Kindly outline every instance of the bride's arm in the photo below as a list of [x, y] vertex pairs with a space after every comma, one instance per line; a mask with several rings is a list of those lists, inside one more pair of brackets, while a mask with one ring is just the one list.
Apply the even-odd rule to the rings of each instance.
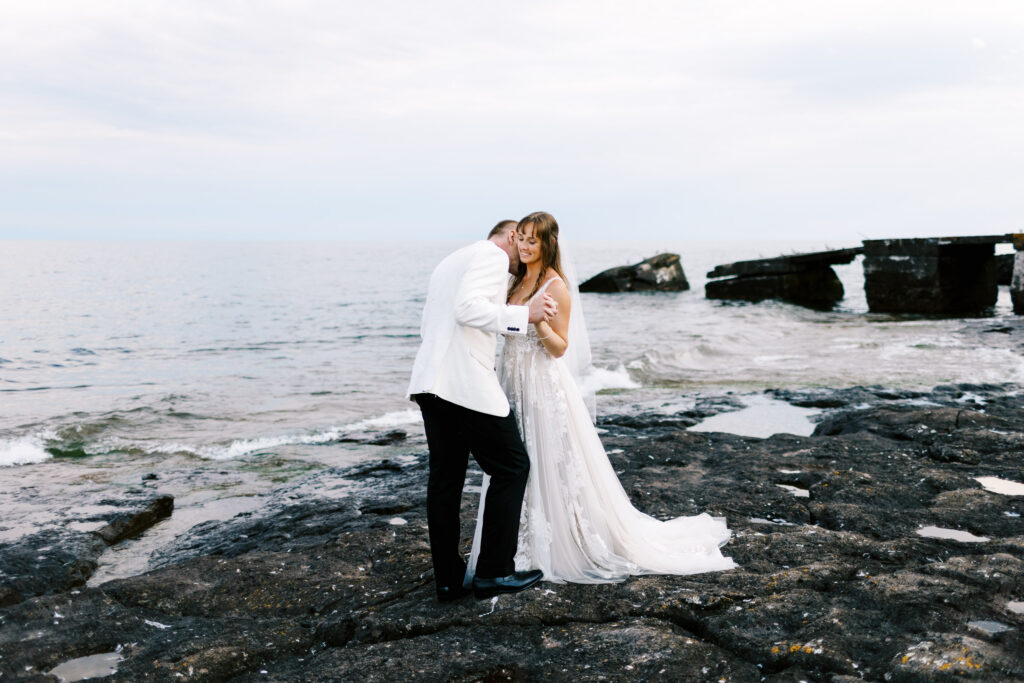
[[564, 354], [568, 346], [568, 333], [571, 304], [571, 298], [567, 286], [559, 279], [551, 283], [546, 291], [557, 303], [557, 314], [548, 322], [537, 322], [535, 326], [542, 344], [551, 355], [558, 358]]

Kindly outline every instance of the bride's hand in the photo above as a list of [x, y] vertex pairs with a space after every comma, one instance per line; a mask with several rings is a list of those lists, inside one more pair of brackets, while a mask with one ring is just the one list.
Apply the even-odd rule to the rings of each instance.
[[548, 321], [557, 315], [558, 306], [554, 299], [545, 293], [540, 296], [533, 299], [529, 304], [529, 315], [528, 322], [535, 324], [541, 322]]

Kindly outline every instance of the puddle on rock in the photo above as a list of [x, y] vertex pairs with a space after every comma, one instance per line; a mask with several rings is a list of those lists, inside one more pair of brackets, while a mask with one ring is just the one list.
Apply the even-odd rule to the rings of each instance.
[[810, 493], [808, 489], [806, 489], [795, 486], [784, 484], [777, 484], [775, 485], [785, 490], [794, 496], [808, 498]]
[[48, 672], [49, 675], [57, 677], [62, 682], [78, 681], [109, 676], [115, 673], [117, 669], [117, 665], [123, 658], [119, 652], [111, 652], [92, 655], [71, 660], [63, 663]]
[[967, 625], [971, 629], [976, 631], [985, 636], [995, 636], [1015, 629], [1008, 625], [997, 621], [989, 620], [969, 621]]
[[1014, 496], [1024, 496], [1024, 484], [1021, 483], [992, 476], [973, 477], [980, 483], [985, 490], [1003, 495]]
[[689, 428], [692, 432], [720, 432], [738, 435], [765, 438], [782, 433], [807, 436], [812, 435], [815, 425], [809, 420], [810, 416], [818, 414], [819, 410], [794, 406], [784, 401], [773, 399], [767, 396], [755, 394], [741, 397], [746, 406], [740, 410], [714, 415]]
[[933, 526], [928, 526], [917, 529], [917, 533], [924, 537], [977, 543], [980, 542], [988, 542], [990, 538], [981, 536], [977, 536], [968, 532], [960, 530], [944, 528]]
[[222, 498], [208, 498], [208, 494], [198, 492], [179, 500], [171, 516], [160, 521], [139, 536], [111, 547], [100, 557], [97, 568], [85, 584], [89, 587], [94, 587], [111, 580], [137, 575], [148, 570], [150, 558], [154, 552], [167, 545], [194, 526], [203, 522], [227, 520], [239, 514], [259, 509], [264, 503], [264, 498], [259, 496], [238, 496]]

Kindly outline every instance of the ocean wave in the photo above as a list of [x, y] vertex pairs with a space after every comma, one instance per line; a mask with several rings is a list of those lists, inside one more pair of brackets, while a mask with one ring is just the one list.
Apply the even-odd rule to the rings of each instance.
[[583, 379], [583, 391], [596, 393], [603, 390], [630, 389], [639, 388], [641, 385], [633, 379], [624, 365], [620, 363], [615, 369], [606, 369], [595, 366]]
[[215, 460], [225, 460], [238, 458], [279, 447], [297, 445], [322, 445], [332, 443], [352, 433], [385, 430], [423, 422], [420, 413], [414, 409], [393, 412], [344, 425], [304, 434], [290, 434], [235, 440], [226, 445], [192, 446], [179, 443], [168, 443], [147, 450], [152, 453], [189, 453], [204, 459]]
[[44, 445], [46, 440], [55, 436], [49, 432], [41, 432], [11, 439], [0, 439], [0, 467], [40, 463], [52, 458], [51, 454], [47, 452]]
[[350, 424], [340, 428], [344, 430], [352, 431], [384, 429], [398, 427], [405, 425], [417, 424], [422, 422], [422, 417], [420, 411], [415, 409], [405, 409], [407, 410], [393, 412], [377, 417], [364, 420]]
[[388, 413], [342, 425], [305, 433], [295, 433], [249, 438], [236, 439], [226, 444], [197, 444], [178, 441], [163, 441], [155, 443], [111, 435], [100, 436], [105, 428], [120, 421], [119, 416], [111, 415], [91, 423], [82, 423], [6, 439], [0, 439], [0, 467], [38, 463], [57, 457], [84, 457], [117, 453], [141, 455], [165, 455], [183, 454], [210, 460], [225, 460], [239, 458], [280, 447], [298, 445], [326, 445], [358, 433], [378, 432], [420, 423], [422, 419], [418, 410], [409, 409]]

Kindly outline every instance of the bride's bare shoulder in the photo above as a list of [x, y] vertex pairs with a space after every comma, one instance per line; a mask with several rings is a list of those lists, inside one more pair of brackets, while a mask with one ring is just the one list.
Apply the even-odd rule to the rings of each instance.
[[553, 293], [555, 291], [563, 291], [568, 292], [568, 288], [561, 276], [555, 275], [547, 280], [546, 289], [549, 293]]
[[560, 306], [568, 306], [571, 298], [569, 290], [565, 282], [560, 277], [556, 276], [551, 279], [546, 287], [546, 293], [556, 300]]

